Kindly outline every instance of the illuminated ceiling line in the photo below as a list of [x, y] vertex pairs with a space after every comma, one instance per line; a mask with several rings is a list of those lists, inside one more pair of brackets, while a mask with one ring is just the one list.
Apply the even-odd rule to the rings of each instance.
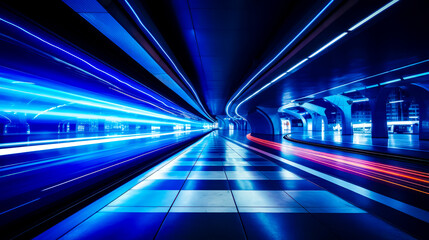
[[243, 87], [241, 87], [239, 91], [235, 93], [233, 97], [229, 100], [227, 105], [226, 108], [226, 112], [228, 116], [232, 118], [232, 117], [229, 113], [229, 108], [230, 106], [235, 100], [249, 85], [251, 83], [266, 69], [281, 55], [298, 39], [319, 16], [332, 4], [334, 0], [331, 0], [303, 29], [285, 46], [283, 48], [280, 52], [279, 51], [275, 57], [273, 58], [264, 66], [249, 80], [247, 82]]
[[239, 114], [238, 110], [241, 105], [255, 96], [265, 89], [272, 85], [274, 83], [281, 79], [288, 73], [293, 72], [291, 71], [297, 68], [297, 67], [311, 58], [317, 55], [324, 50], [336, 42], [337, 42], [345, 36], [350, 32], [354, 30], [387, 9], [396, 3], [400, 1], [398, 0], [393, 0], [365, 18], [354, 25], [346, 31], [342, 33], [317, 50], [306, 58], [295, 65], [291, 68], [279, 75], [271, 81], [259, 89], [239, 103], [236, 107], [235, 110], [236, 115], [242, 118], [245, 118]]
[[[372, 78], [397, 71], [414, 66], [425, 63], [429, 63], [429, 59], [428, 59], [421, 61], [404, 66], [397, 68], [393, 69], [380, 73], [370, 76], [355, 80], [351, 82], [340, 85], [321, 91], [312, 94], [307, 96], [295, 99], [294, 101], [307, 98], [324, 92], [333, 90], [349, 85], [366, 80]], [[348, 93], [361, 90], [366, 89], [373, 87], [375, 87], [375, 85], [380, 85], [380, 86], [400, 81], [402, 79], [396, 79], [384, 82], [370, 86], [361, 88], [362, 89], [354, 89], [343, 93]], [[422, 73], [410, 76], [405, 76], [404, 78], [405, 80], [427, 75], [429, 74], [429, 72], [425, 72], [427, 73]]]
[[[109, 13], [106, 10], [97, 0], [62, 0], [66, 4], [105, 36], [129, 56], [145, 69], [151, 73], [154, 77], [160, 81], [187, 102], [205, 118], [205, 114], [198, 104], [189, 93], [168, 75], [159, 64], [124, 27]], [[87, 7], [82, 8], [83, 4]], [[164, 100], [169, 101], [169, 98]]]
[[161, 50], [173, 66], [176, 71], [191, 90], [198, 102], [201, 107], [206, 114], [208, 118], [214, 121], [214, 120], [206, 110], [203, 105], [198, 95], [192, 86], [188, 81], [186, 78], [178, 68], [174, 62], [161, 45], [148, 29], [143, 23], [133, 8], [129, 3], [127, 0], [123, 0], [127, 5], [139, 23]]
[[141, 90], [135, 87], [128, 83], [123, 81], [111, 74], [97, 67], [80, 57], [54, 44], [47, 41], [18, 25], [4, 19], [0, 17], [0, 21], [4, 22], [5, 23], [18, 29], [26, 34], [31, 36], [36, 39], [70, 56], [84, 63], [94, 69], [102, 73], [131, 88], [137, 91], [149, 96], [155, 100], [165, 105], [165, 103], [164, 102], [148, 93]]
[[[0, 144], [0, 148], [11, 147], [13, 147], [25, 145], [37, 145], [45, 143], [55, 143], [68, 142], [84, 140], [102, 139], [107, 138], [127, 137], [131, 136], [144, 135], [144, 134], [139, 133], [137, 134], [124, 134], [100, 136], [86, 137], [71, 138], [63, 139], [38, 140], [29, 142], [28, 141], [20, 142], [16, 142], [6, 143]], [[11, 164], [9, 165], [4, 166], [2, 167], [7, 167], [16, 164]]]

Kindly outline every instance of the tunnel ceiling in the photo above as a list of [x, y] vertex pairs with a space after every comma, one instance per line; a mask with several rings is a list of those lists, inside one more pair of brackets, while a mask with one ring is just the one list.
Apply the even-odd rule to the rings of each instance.
[[[292, 101], [306, 101], [331, 95], [344, 93], [354, 89], [361, 89], [389, 81], [428, 72], [429, 49], [427, 43], [429, 32], [423, 23], [428, 22], [429, 10], [428, 1], [401, 1], [370, 21], [353, 31], [346, 31], [352, 26], [390, 1], [378, 2], [371, 5], [364, 1], [359, 1], [332, 24], [326, 27], [322, 32], [306, 42], [302, 42], [297, 51], [292, 54], [286, 61], [275, 70], [261, 78], [258, 82], [252, 85], [236, 102], [234, 107], [254, 93], [259, 92], [239, 107], [239, 113], [244, 114], [256, 105], [267, 107], [277, 108]], [[330, 46], [320, 54], [313, 58], [309, 59], [276, 83], [264, 88], [268, 83], [340, 35], [345, 31], [349, 33], [341, 39]], [[416, 82], [420, 83], [429, 81], [428, 74], [420, 77], [401, 81], [405, 84]]]
[[[425, 25], [428, 21], [429, 7], [428, 1], [400, 1], [355, 31], [347, 32], [348, 28], [392, 1], [388, 0], [378, 1], [337, 0], [330, 1], [302, 0], [297, 1], [273, 0], [184, 0], [132, 1], [123, 0], [116, 2], [117, 9], [112, 11], [122, 12], [129, 23], [136, 29], [138, 24], [126, 9], [128, 1], [143, 14], [143, 22], [151, 27], [187, 77], [211, 115], [224, 115], [227, 102], [254, 74], [264, 66], [314, 18], [326, 5], [326, 9], [293, 44], [274, 61], [250, 84], [238, 96], [231, 106], [233, 110], [243, 101], [271, 81], [344, 31], [349, 34], [316, 57], [311, 59], [282, 79], [242, 104], [240, 111], [244, 114], [253, 106], [260, 106], [277, 108], [296, 99], [320, 97], [326, 95], [342, 93], [353, 88], [363, 87], [400, 77], [427, 71], [427, 63], [365, 80], [342, 88], [337, 87], [357, 80], [429, 59], [427, 44], [429, 33]], [[147, 71], [64, 4], [59, 2], [53, 3], [33, 3], [24, 5], [12, 1], [8, 6], [80, 47], [84, 50], [142, 82], [149, 87], [197, 114], [193, 107], [152, 76]], [[115, 1], [98, 0], [106, 7]]]
[[225, 104], [238, 87], [255, 68], [268, 57], [277, 53], [286, 38], [304, 23], [306, 19], [315, 14], [327, 1], [302, 0], [298, 1], [270, 0], [263, 1], [255, 0], [241, 0], [237, 1], [223, 0], [162, 0], [158, 1], [141, 1], [143, 7], [156, 26], [193, 83], [197, 87], [204, 98], [211, 114], [215, 115], [224, 114]]

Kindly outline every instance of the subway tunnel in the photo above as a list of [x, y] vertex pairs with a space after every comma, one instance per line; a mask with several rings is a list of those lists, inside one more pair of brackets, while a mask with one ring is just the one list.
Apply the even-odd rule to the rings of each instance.
[[169, 0], [148, 1], [136, 0], [74, 0], [38, 1], [4, 0], [0, 5], [0, 239], [429, 239], [429, 32], [429, 2], [422, 0]]

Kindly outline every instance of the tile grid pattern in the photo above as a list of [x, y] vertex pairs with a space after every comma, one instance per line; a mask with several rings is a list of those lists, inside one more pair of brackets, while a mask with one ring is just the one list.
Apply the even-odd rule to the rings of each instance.
[[[285, 222], [292, 226], [304, 220], [305, 224], [314, 224], [320, 230], [313, 230], [318, 234], [333, 235], [313, 215], [324, 214], [364, 216], [369, 214], [312, 183], [242, 147], [228, 142], [214, 133], [204, 140], [190, 147], [181, 155], [119, 197], [82, 224], [64, 236], [64, 239], [76, 239], [89, 234], [102, 226], [94, 226], [94, 222], [100, 222], [99, 218], [111, 221], [115, 217], [118, 222], [122, 217], [121, 223], [126, 222], [140, 223], [144, 218], [151, 223], [140, 227], [141, 233], [138, 238], [176, 239], [203, 238], [230, 238], [237, 239], [244, 238], [281, 236]], [[199, 226], [201, 231], [197, 234], [194, 228]], [[302, 230], [301, 234], [306, 234], [307, 230]], [[260, 227], [265, 224], [265, 229]]]

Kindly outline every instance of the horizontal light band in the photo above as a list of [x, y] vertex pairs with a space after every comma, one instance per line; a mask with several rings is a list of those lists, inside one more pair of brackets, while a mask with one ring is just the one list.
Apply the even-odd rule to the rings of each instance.
[[0, 149], [0, 156], [10, 155], [15, 154], [26, 153], [40, 151], [58, 149], [74, 147], [105, 143], [132, 140], [147, 138], [164, 136], [177, 134], [194, 132], [203, 131], [208, 131], [204, 129], [198, 129], [200, 130], [177, 131], [173, 132], [145, 135], [132, 136], [124, 137], [113, 138], [103, 139], [91, 140], [79, 141], [63, 143], [59, 143], [39, 145], [32, 146], [18, 147], [6, 148]]

